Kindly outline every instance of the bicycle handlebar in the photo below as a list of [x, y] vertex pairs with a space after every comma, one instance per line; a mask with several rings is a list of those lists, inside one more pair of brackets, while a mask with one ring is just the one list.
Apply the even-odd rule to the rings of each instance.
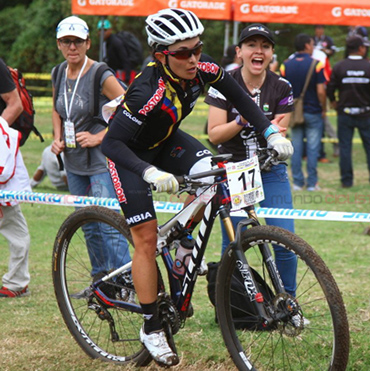
[[[174, 175], [180, 186], [179, 194], [185, 192], [192, 193], [198, 188], [211, 185], [215, 183], [213, 183], [198, 181], [200, 179], [225, 175], [226, 171], [225, 167], [219, 167], [204, 172], [191, 175]], [[281, 163], [287, 165], [287, 163], [283, 161], [277, 160], [278, 153], [275, 149], [263, 148], [257, 151], [258, 160], [259, 160], [260, 169], [264, 171], [270, 171], [272, 166], [276, 165]], [[215, 166], [220, 163], [225, 163], [232, 158], [232, 154], [224, 154], [222, 155], [217, 155], [212, 157], [212, 162]], [[155, 190], [155, 189], [152, 185], [152, 189]]]
[[[213, 177], [226, 174], [226, 169], [222, 167], [223, 168], [217, 168], [204, 172], [191, 175], [175, 176], [178, 181], [180, 185], [184, 185], [186, 186], [191, 185], [195, 185], [199, 186], [204, 185], [211, 185], [208, 183], [204, 183], [196, 182], [197, 180], [208, 177]], [[276, 165], [281, 163], [287, 165], [287, 163], [283, 161], [277, 159], [278, 154], [276, 150], [267, 148], [259, 149], [257, 153], [261, 171], [270, 171], [272, 166]], [[226, 154], [212, 157], [212, 161], [216, 164], [220, 162], [224, 163], [233, 156], [232, 155]]]

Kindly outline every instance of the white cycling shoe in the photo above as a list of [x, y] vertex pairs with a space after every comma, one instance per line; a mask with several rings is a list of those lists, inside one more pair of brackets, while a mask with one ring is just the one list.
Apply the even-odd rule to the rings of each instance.
[[145, 333], [143, 327], [142, 327], [140, 331], [140, 340], [144, 345], [151, 355], [153, 359], [157, 362], [162, 365], [169, 366], [173, 366], [179, 364], [179, 359], [177, 354], [172, 350], [168, 344], [165, 334], [163, 330], [155, 332], [148, 334]]

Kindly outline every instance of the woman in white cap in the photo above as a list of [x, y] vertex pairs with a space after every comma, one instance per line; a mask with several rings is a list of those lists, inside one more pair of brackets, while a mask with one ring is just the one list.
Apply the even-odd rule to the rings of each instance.
[[194, 13], [181, 9], [164, 9], [146, 19], [147, 26], [148, 42], [153, 51], [153, 59], [130, 86], [124, 98], [112, 119], [108, 132], [103, 140], [102, 151], [115, 163], [110, 166], [119, 176], [125, 198], [121, 203], [121, 207], [129, 224], [135, 247], [132, 269], [134, 284], [144, 315], [144, 325], [140, 332], [140, 339], [155, 361], [163, 365], [169, 366], [177, 364], [179, 360], [177, 354], [169, 346], [158, 315], [157, 301], [157, 273], [155, 260], [157, 243], [157, 223], [150, 186], [154, 185], [157, 192], [177, 193], [179, 186], [174, 174], [178, 175], [195, 173], [210, 169], [210, 160], [211, 152], [197, 140], [179, 129], [180, 122], [191, 113], [198, 98], [204, 90], [206, 83], [213, 85], [232, 101], [244, 117], [246, 117], [277, 151], [284, 160], [292, 154], [291, 143], [280, 135], [278, 129], [267, 120], [260, 110], [233, 79], [211, 58], [202, 54], [203, 43], [199, 40], [204, 28]]
[[[269, 65], [273, 57], [275, 43], [272, 32], [265, 26], [261, 24], [251, 24], [242, 30], [236, 50], [238, 56], [242, 61], [242, 66], [230, 73], [243, 89], [254, 101], [269, 120], [278, 119], [280, 127], [287, 129], [293, 107], [292, 87], [288, 81], [269, 70]], [[231, 101], [226, 99], [218, 90], [210, 87], [205, 102], [209, 104], [208, 131], [210, 141], [218, 147], [218, 153], [232, 153], [235, 162], [250, 158], [255, 154], [256, 150], [267, 146], [266, 139], [240, 114]], [[264, 207], [293, 209], [292, 197], [286, 165], [280, 164], [272, 167], [270, 172], [262, 171], [261, 173], [265, 197], [259, 206]], [[295, 254], [281, 247], [274, 247], [276, 263], [287, 292], [295, 297], [297, 260]], [[266, 218], [266, 223], [284, 228], [294, 233], [294, 220]], [[225, 251], [230, 242], [225, 229], [222, 224], [222, 253]], [[242, 218], [233, 216], [232, 221], [235, 227]]]
[[[91, 91], [96, 70], [98, 63], [87, 57], [86, 53], [90, 48], [89, 29], [85, 21], [78, 17], [72, 16], [62, 20], [58, 25], [56, 31], [57, 45], [66, 60], [52, 71], [52, 77], [54, 102], [52, 116], [54, 135], [54, 140], [52, 144], [52, 152], [57, 155], [64, 152], [64, 163], [67, 175], [69, 189], [72, 195], [76, 195], [115, 198], [116, 196], [109, 172], [106, 165], [106, 159], [101, 150], [100, 145], [107, 129], [94, 116], [91, 112], [91, 101], [94, 95]], [[97, 238], [97, 225], [88, 224], [84, 227], [86, 241], [88, 246], [92, 268], [91, 275], [95, 276], [110, 269], [119, 267], [130, 260], [126, 239], [120, 251], [113, 251], [113, 246], [110, 239], [106, 238], [106, 250], [103, 249]], [[99, 83], [101, 106], [104, 101], [110, 100], [122, 95], [125, 91], [113, 74], [108, 68], [102, 75]], [[102, 266], [100, 262], [103, 255], [108, 262], [111, 255], [113, 260], [113, 267]], [[59, 86], [55, 85], [59, 81]]]

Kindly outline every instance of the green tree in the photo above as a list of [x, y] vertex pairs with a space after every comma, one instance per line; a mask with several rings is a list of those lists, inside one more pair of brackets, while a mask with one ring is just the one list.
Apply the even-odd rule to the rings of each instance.
[[[50, 72], [51, 68], [63, 59], [56, 46], [55, 37], [55, 29], [60, 20], [67, 16], [71, 15], [71, 0], [2, 0], [0, 7], [0, 33], [1, 37], [0, 48], [0, 56], [4, 58], [8, 64], [27, 72]], [[294, 50], [293, 44], [295, 35], [302, 32], [314, 35], [314, 25], [286, 24], [271, 23], [267, 26], [272, 30], [288, 30], [276, 36], [276, 46], [275, 51], [281, 64]], [[225, 21], [202, 20], [205, 27], [205, 31], [202, 37], [205, 45], [204, 52], [212, 56], [219, 62], [222, 58], [224, 47]], [[145, 31], [145, 17], [127, 17], [109, 16], [114, 32], [125, 30], [133, 32], [140, 40], [145, 50], [147, 39]], [[95, 60], [99, 60], [99, 41], [97, 29], [97, 21], [102, 18], [98, 16], [80, 16], [89, 24], [92, 46], [88, 55]], [[336, 46], [344, 47], [347, 30], [347, 26], [326, 26], [326, 33], [333, 38]], [[343, 52], [338, 52], [331, 59], [331, 65], [343, 58]], [[247, 24], [242, 22], [239, 26], [239, 33]], [[229, 43], [233, 43], [230, 38]]]

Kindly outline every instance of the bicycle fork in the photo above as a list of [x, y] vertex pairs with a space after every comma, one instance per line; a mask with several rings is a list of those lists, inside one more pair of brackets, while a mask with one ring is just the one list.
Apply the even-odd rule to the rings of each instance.
[[[239, 222], [235, 233], [231, 220], [229, 211], [225, 208], [220, 208], [220, 216], [223, 222], [230, 240], [231, 241], [231, 248], [235, 257], [236, 262], [236, 266], [240, 273], [244, 281], [244, 286], [250, 300], [262, 321], [263, 327], [269, 327], [276, 319], [271, 316], [266, 310], [266, 306], [264, 304], [265, 299], [262, 294], [257, 288], [257, 285], [254, 278], [247, 260], [243, 252], [242, 243], [242, 229], [251, 226], [255, 226], [260, 225], [254, 211], [254, 206], [246, 209], [249, 217]], [[259, 244], [259, 248], [275, 289], [276, 293], [282, 294], [286, 293], [284, 286], [279, 273], [277, 269], [276, 264], [269, 247], [266, 243]]]

